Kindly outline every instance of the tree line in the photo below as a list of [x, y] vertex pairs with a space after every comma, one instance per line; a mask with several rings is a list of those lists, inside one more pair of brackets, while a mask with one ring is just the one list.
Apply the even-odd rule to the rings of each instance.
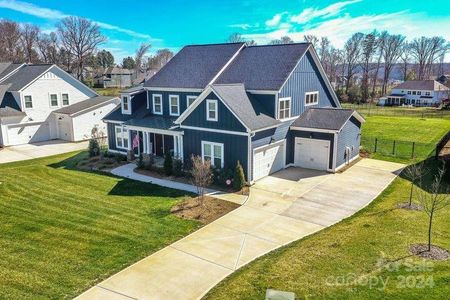
[[[345, 43], [342, 49], [335, 48], [327, 37], [319, 37], [312, 35], [304, 35], [304, 41], [312, 44], [316, 50], [326, 74], [335, 87], [342, 100], [361, 100], [365, 102], [387, 93], [388, 85], [394, 66], [400, 66], [403, 80], [422, 80], [429, 79], [436, 75], [443, 75], [444, 69], [444, 58], [450, 47], [450, 43], [440, 36], [428, 37], [423, 36], [409, 41], [401, 34], [391, 34], [387, 31], [379, 32], [375, 30], [366, 34], [358, 32], [352, 35]], [[227, 42], [244, 42], [248, 45], [256, 45], [255, 40], [247, 40], [239, 33], [234, 33], [228, 37]], [[288, 36], [284, 36], [279, 39], [272, 40], [268, 44], [286, 44], [295, 42]]]

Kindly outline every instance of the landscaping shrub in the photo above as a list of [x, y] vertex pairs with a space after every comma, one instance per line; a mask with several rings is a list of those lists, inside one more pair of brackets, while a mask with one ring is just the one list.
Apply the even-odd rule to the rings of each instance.
[[173, 173], [174, 175], [179, 177], [183, 176], [183, 162], [179, 159], [174, 159], [173, 162]]
[[168, 176], [172, 175], [173, 169], [173, 160], [171, 154], [167, 151], [164, 156], [164, 171], [167, 176]]
[[89, 142], [88, 148], [89, 156], [91, 157], [96, 156], [100, 154], [100, 147], [98, 141], [95, 139], [90, 139]]
[[245, 185], [245, 177], [244, 172], [242, 166], [239, 161], [238, 161], [236, 166], [234, 176], [233, 183], [233, 187], [237, 190], [241, 190]]
[[124, 155], [119, 153], [115, 153], [114, 156], [115, 160], [116, 158], [117, 163], [119, 163], [127, 160], [127, 157]]
[[147, 170], [152, 170], [154, 166], [154, 156], [153, 154], [149, 154], [148, 157], [149, 158], [144, 161], [144, 168]]
[[[214, 184], [219, 185], [217, 186], [229, 187], [232, 181], [233, 177], [233, 170], [231, 169], [213, 168], [213, 180]], [[228, 182], [229, 184], [226, 183]]]
[[137, 164], [137, 168], [139, 169], [143, 169], [144, 167], [144, 162], [142, 153], [141, 153], [138, 158]]

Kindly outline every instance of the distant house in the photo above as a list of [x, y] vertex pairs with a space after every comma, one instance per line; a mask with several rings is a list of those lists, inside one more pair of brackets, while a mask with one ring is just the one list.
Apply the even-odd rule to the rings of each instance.
[[92, 129], [95, 125], [106, 133], [105, 126], [101, 119], [115, 108], [120, 100], [116, 97], [106, 97], [100, 96], [94, 91], [57, 66], [49, 64], [34, 64], [30, 65], [22, 64], [0, 63], [0, 146], [6, 146], [45, 141], [53, 139], [63, 139], [69, 141], [78, 141], [90, 138]]
[[132, 70], [116, 67], [110, 67], [105, 70], [102, 74], [99, 74], [95, 81], [95, 85], [99, 87], [106, 88], [123, 88], [133, 86], [132, 82], [133, 72]]
[[404, 105], [423, 106], [438, 106], [446, 99], [448, 99], [450, 91], [449, 88], [434, 80], [412, 80], [410, 81], [406, 81], [397, 86], [392, 90], [391, 94], [381, 98], [378, 103], [379, 105], [392, 106]]

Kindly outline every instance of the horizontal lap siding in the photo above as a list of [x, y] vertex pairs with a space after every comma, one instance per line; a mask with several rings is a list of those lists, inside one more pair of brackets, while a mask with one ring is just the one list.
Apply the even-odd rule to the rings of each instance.
[[152, 111], [153, 109], [153, 94], [158, 94], [162, 95], [163, 101], [163, 115], [166, 116], [170, 116], [169, 111], [169, 95], [179, 95], [180, 115], [186, 110], [187, 106], [187, 96], [196, 96], [196, 97], [201, 93], [195, 92], [178, 92], [156, 91], [148, 91], [147, 94], [149, 106], [149, 110]]
[[345, 163], [346, 159], [345, 154], [345, 148], [350, 146], [351, 151], [350, 160], [359, 154], [360, 142], [360, 130], [361, 124], [356, 118], [352, 117], [347, 123], [346, 123], [341, 131], [338, 135], [337, 142], [337, 147], [336, 168]]

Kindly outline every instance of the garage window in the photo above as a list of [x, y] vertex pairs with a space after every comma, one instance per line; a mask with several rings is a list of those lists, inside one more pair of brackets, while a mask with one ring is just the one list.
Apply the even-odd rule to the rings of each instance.
[[116, 147], [119, 148], [124, 149], [128, 149], [129, 137], [128, 133], [128, 129], [125, 129], [120, 126], [116, 126], [115, 128], [116, 142]]
[[69, 95], [67, 94], [62, 94], [62, 102], [63, 106], [65, 106], [69, 105]]
[[305, 106], [314, 105], [318, 104], [318, 96], [319, 92], [307, 92], [309, 93], [305, 93]]
[[50, 94], [50, 105], [53, 107], [58, 106], [58, 101], [57, 94]]
[[28, 96], [24, 96], [25, 108], [33, 108], [32, 97], [31, 95], [26, 95]]
[[290, 118], [291, 114], [291, 98], [289, 97], [285, 98], [280, 98], [279, 101], [279, 119], [285, 119]]
[[211, 160], [211, 165], [218, 168], [223, 168], [224, 166], [224, 157], [223, 159], [224, 153], [223, 144], [210, 142], [202, 141], [202, 159], [203, 161], [207, 160]]

